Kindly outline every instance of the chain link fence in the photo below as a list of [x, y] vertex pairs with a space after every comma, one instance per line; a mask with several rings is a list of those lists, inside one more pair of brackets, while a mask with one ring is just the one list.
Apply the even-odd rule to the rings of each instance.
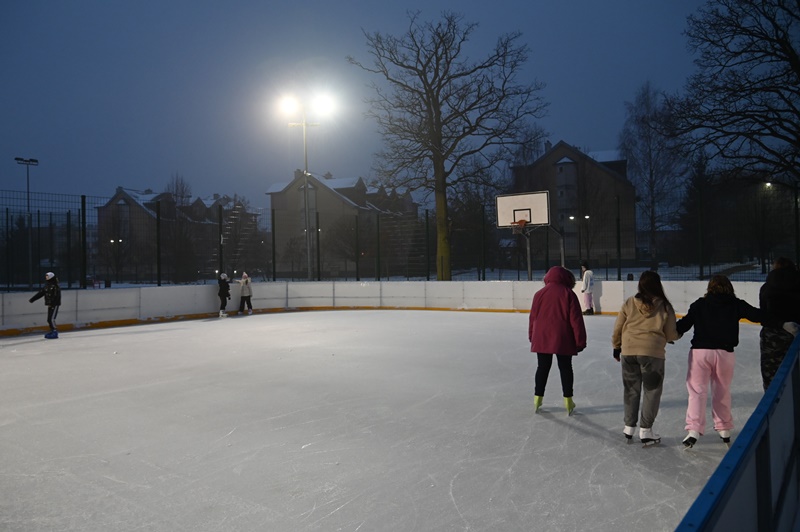
[[[237, 277], [245, 270], [256, 280], [436, 280], [436, 231], [433, 211], [422, 211], [417, 215], [393, 215], [367, 210], [356, 215], [310, 212], [307, 234], [301, 211], [248, 212], [241, 204], [231, 204], [200, 220], [183, 216], [175, 205], [156, 203], [135, 211], [122, 204], [110, 204], [110, 197], [0, 191], [2, 255], [0, 280], [7, 290], [21, 290], [40, 285], [47, 271], [56, 272], [64, 288], [92, 288], [128, 284], [214, 283], [220, 270]], [[531, 278], [539, 279], [549, 267], [562, 263], [574, 270], [586, 259], [599, 279], [637, 279], [641, 270], [657, 269], [666, 280], [700, 280], [717, 273], [727, 274], [735, 281], [763, 281], [773, 259], [783, 255], [797, 261], [800, 250], [797, 187], [758, 184], [728, 192], [723, 188], [710, 189], [697, 196], [698, 205], [668, 230], [658, 232], [656, 252], [626, 241], [610, 220], [602, 231], [587, 225], [530, 228], [523, 235], [495, 227], [495, 205], [483, 205], [474, 212], [455, 212], [449, 228], [453, 280], [527, 280], [529, 245]], [[635, 259], [616, 253], [616, 249], [636, 249]], [[653, 242], [637, 232], [636, 242]]]

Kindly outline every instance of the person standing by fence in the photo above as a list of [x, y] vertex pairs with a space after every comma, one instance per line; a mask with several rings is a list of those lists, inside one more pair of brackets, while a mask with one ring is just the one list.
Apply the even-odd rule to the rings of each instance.
[[32, 303], [41, 298], [44, 297], [47, 310], [47, 322], [50, 328], [49, 332], [45, 334], [45, 338], [52, 339], [58, 338], [58, 333], [56, 323], [58, 312], [61, 302], [61, 293], [57, 278], [53, 272], [47, 272], [45, 276], [46, 282], [44, 287], [37, 292], [34, 296], [29, 299], [29, 302]]
[[219, 288], [218, 292], [218, 296], [220, 300], [220, 304], [219, 317], [227, 317], [226, 308], [228, 299], [230, 301], [230, 286], [227, 274], [223, 273], [219, 276], [218, 282]]
[[252, 315], [253, 312], [251, 299], [252, 295], [252, 290], [251, 281], [247, 273], [243, 271], [241, 280], [239, 281], [240, 287], [240, 296], [239, 313], [243, 314], [245, 306], [246, 305], [248, 309], [248, 314]]
[[759, 302], [761, 309], [765, 314], [760, 337], [761, 370], [764, 392], [769, 387], [797, 333], [796, 324], [800, 322], [800, 272], [789, 258], [781, 257], [774, 261], [773, 266], [759, 292]]
[[[640, 277], [637, 294], [627, 299], [622, 306], [615, 323], [612, 335], [613, 357], [621, 364], [624, 393], [623, 397], [625, 426], [623, 432], [628, 441], [632, 439], [638, 421], [640, 440], [646, 445], [660, 442], [660, 436], [653, 431], [653, 425], [659, 410], [665, 372], [666, 344], [678, 339], [675, 311], [666, 296], [659, 275], [652, 271], [644, 271]], [[641, 399], [641, 420], [638, 419]]]
[[582, 261], [581, 266], [581, 276], [582, 282], [581, 291], [583, 295], [584, 303], [584, 307], [583, 315], [594, 315], [593, 300], [593, 286], [594, 288], [593, 272], [589, 267], [588, 261]]

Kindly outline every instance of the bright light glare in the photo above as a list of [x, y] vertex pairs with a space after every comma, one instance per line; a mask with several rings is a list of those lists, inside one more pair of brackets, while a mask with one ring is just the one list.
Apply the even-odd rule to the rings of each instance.
[[297, 113], [300, 107], [299, 101], [295, 98], [291, 96], [286, 96], [281, 99], [279, 104], [281, 109], [283, 113], [288, 115], [292, 115]]
[[322, 115], [328, 115], [332, 113], [335, 109], [335, 105], [333, 100], [330, 96], [326, 95], [317, 95], [312, 102], [312, 107], [315, 113]]

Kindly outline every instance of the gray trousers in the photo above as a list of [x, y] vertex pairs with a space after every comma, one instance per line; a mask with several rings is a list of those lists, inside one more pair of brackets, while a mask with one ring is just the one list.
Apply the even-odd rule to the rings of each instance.
[[659, 411], [665, 370], [665, 360], [648, 356], [621, 356], [622, 377], [624, 388], [624, 421], [626, 426], [636, 426], [639, 413], [640, 399], [641, 401], [641, 418], [639, 424], [640, 428], [651, 428]]

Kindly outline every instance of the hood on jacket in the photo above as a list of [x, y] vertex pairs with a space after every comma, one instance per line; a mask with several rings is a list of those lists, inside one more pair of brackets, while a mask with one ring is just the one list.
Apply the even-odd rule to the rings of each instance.
[[658, 312], [664, 305], [664, 301], [660, 298], [655, 298], [651, 304], [647, 304], [646, 302], [641, 299], [640, 294], [637, 294], [633, 299], [634, 304], [638, 311], [642, 314], [648, 317], [652, 316]]
[[545, 285], [552, 283], [560, 284], [570, 289], [574, 287], [576, 283], [574, 275], [568, 270], [560, 266], [554, 266], [548, 270], [544, 278]]

